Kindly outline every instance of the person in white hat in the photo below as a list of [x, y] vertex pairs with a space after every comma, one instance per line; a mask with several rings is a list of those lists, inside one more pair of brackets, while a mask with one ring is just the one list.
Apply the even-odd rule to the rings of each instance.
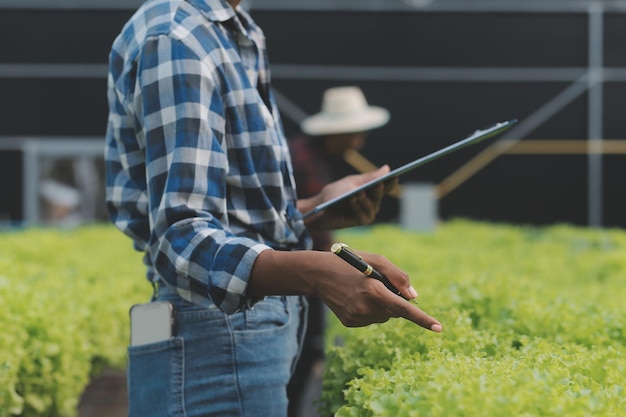
[[[343, 176], [340, 167], [346, 166], [343, 156], [348, 150], [361, 150], [365, 145], [365, 137], [368, 132], [385, 125], [391, 116], [385, 108], [369, 105], [362, 90], [355, 86], [342, 86], [328, 89], [324, 92], [320, 112], [304, 119], [300, 124], [303, 134], [290, 139], [290, 148], [298, 198], [307, 198], [317, 194], [327, 184]], [[305, 391], [307, 381], [315, 380], [314, 370], [321, 368], [316, 365], [322, 363], [324, 356], [324, 319], [326, 312], [324, 304], [316, 297], [309, 297], [308, 327], [299, 361], [288, 388], [290, 415], [297, 415], [297, 408], [303, 399], [300, 394]], [[314, 250], [329, 250], [332, 244], [332, 233], [328, 231], [311, 232]]]
[[78, 189], [69, 185], [51, 178], [47, 178], [41, 182], [39, 191], [44, 203], [44, 219], [47, 223], [64, 226], [74, 226], [79, 225], [82, 220], [78, 209], [81, 201], [81, 195]]
[[[342, 86], [328, 89], [324, 92], [320, 112], [310, 116], [301, 121], [300, 126], [303, 134], [290, 139], [290, 148], [298, 197], [305, 198], [315, 195], [327, 184], [341, 177], [337, 167], [343, 164], [343, 155], [350, 149], [361, 150], [365, 145], [365, 137], [367, 133], [386, 124], [390, 117], [388, 110], [382, 107], [369, 105], [361, 89], [355, 86]], [[321, 233], [314, 236], [314, 249], [330, 250], [330, 233]]]

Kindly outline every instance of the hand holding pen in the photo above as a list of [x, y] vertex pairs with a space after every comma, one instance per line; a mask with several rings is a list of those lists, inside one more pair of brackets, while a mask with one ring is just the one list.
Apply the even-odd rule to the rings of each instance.
[[387, 278], [362, 259], [364, 258], [354, 251], [354, 250], [344, 243], [334, 243], [331, 248], [331, 251], [347, 262], [358, 270], [362, 272], [367, 276], [378, 280], [384, 284], [390, 291], [406, 300], [408, 300]]
[[[334, 243], [331, 248], [331, 252], [335, 253], [336, 255], [366, 276], [371, 277], [383, 283], [390, 292], [406, 300], [410, 300], [402, 292], [396, 288], [384, 274], [379, 272], [372, 266], [360, 255], [346, 244], [342, 243]], [[418, 324], [435, 332], [441, 332], [442, 328], [440, 323], [419, 309], [412, 303], [405, 303], [403, 300], [398, 303], [388, 299], [386, 302], [389, 309], [395, 312], [392, 316], [397, 317], [403, 317], [411, 320]], [[408, 293], [411, 299], [417, 297], [417, 293], [411, 285], [403, 292]]]

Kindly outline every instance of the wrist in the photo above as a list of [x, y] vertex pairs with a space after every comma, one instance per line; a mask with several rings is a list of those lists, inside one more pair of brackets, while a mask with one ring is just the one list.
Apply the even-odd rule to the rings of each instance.
[[318, 277], [324, 274], [324, 267], [328, 262], [327, 255], [333, 255], [329, 252], [319, 251], [280, 251], [268, 250], [261, 253], [257, 258], [253, 267], [248, 285], [247, 295], [252, 296], [285, 295], [318, 295]]

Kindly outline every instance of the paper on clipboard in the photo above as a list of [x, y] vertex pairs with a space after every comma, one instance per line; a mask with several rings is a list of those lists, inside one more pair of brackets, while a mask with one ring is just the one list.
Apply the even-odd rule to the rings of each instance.
[[471, 135], [446, 147], [408, 163], [391, 171], [385, 175], [369, 182], [347, 193], [341, 195], [325, 202], [317, 206], [310, 211], [303, 214], [303, 219], [316, 214], [332, 206], [348, 199], [369, 188], [410, 171], [424, 164], [440, 157], [469, 145], [474, 144], [503, 132], [508, 129], [517, 122], [516, 118], [508, 121], [497, 123], [486, 128], [476, 131]]

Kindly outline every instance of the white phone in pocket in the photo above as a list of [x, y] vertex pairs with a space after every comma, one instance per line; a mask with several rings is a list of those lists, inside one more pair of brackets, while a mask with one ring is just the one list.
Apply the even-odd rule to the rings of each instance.
[[170, 302], [164, 301], [156, 301], [148, 303], [133, 305], [130, 310], [130, 323], [131, 331], [130, 346], [136, 346], [163, 341], [168, 339], [175, 335], [175, 314], [174, 307]]

